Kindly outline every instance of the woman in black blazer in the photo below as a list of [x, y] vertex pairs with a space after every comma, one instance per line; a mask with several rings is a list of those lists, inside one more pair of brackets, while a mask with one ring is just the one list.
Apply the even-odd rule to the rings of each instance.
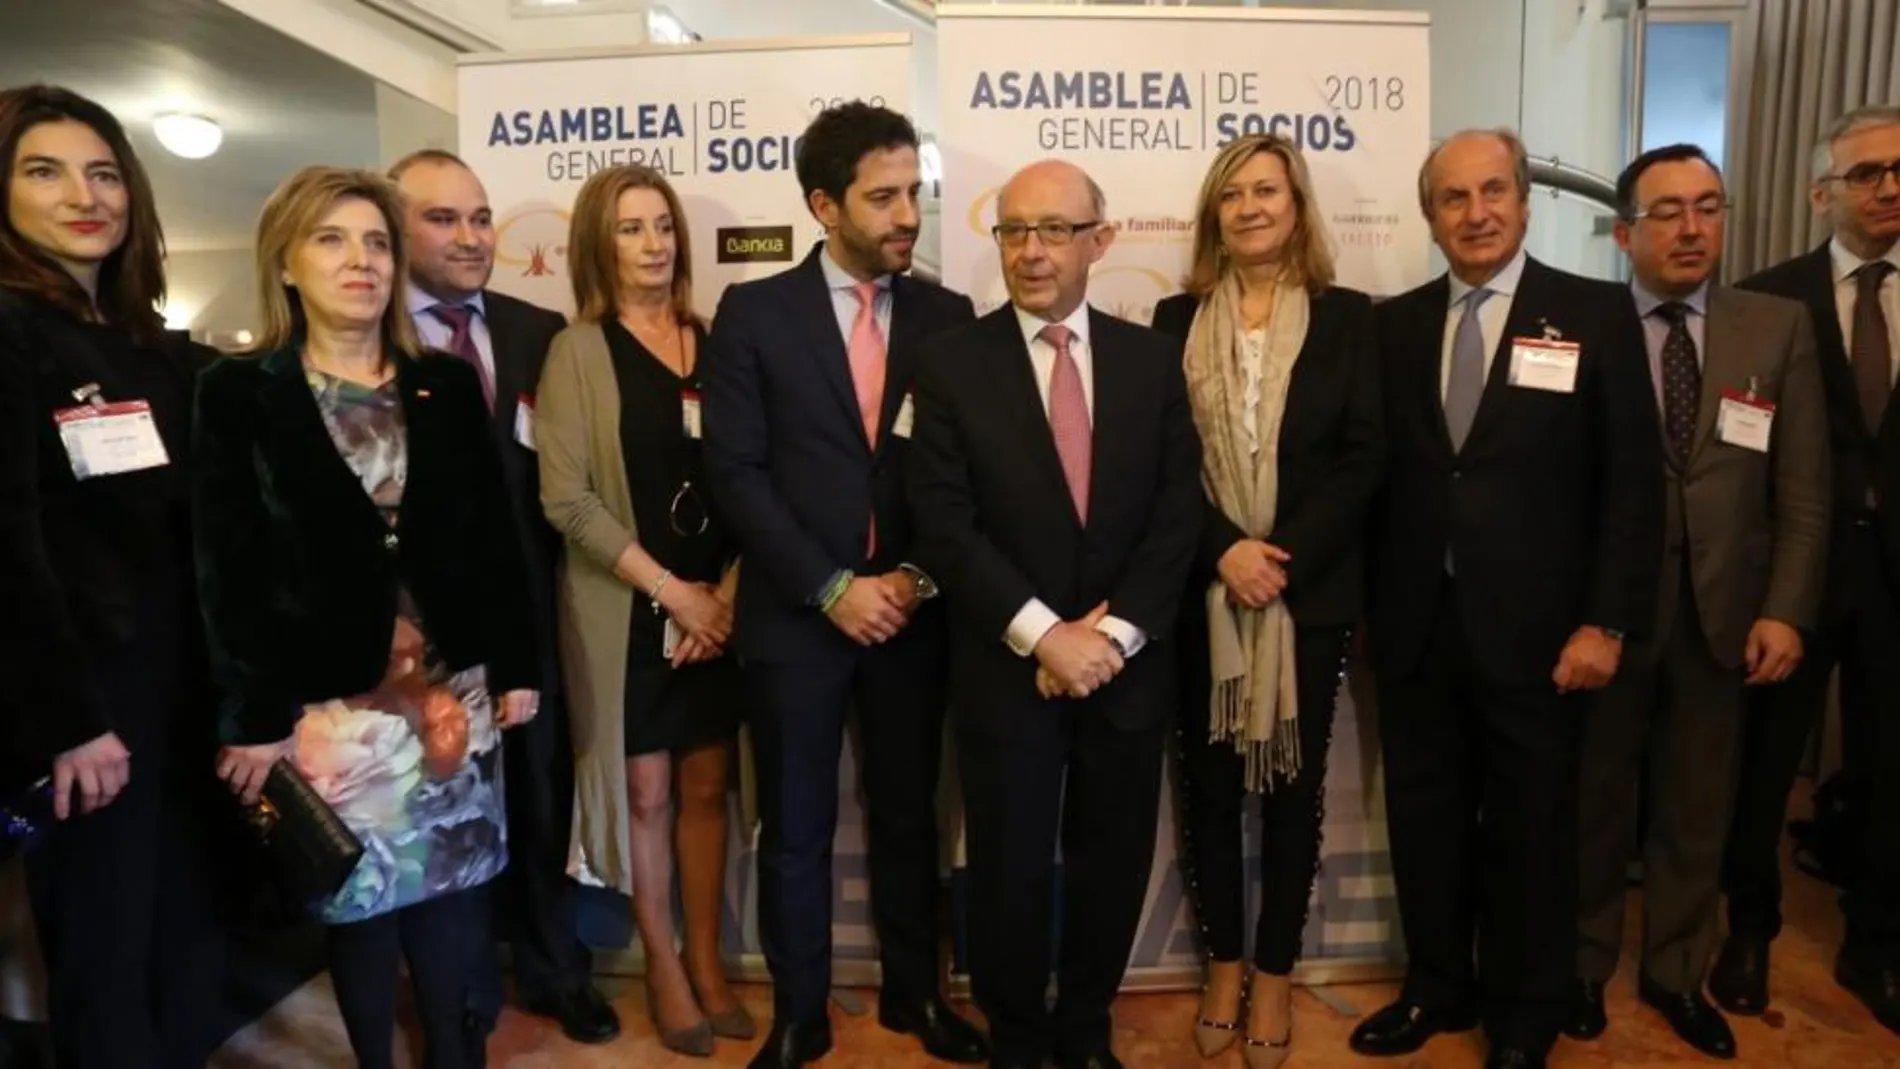
[[341, 890], [321, 904], [336, 994], [357, 1059], [368, 1069], [391, 1066], [398, 958], [407, 956], [431, 1069], [481, 1065], [483, 1037], [468, 1014], [470, 939], [482, 937], [474, 892], [506, 864], [497, 729], [524, 722], [536, 713], [537, 662], [528, 584], [478, 374], [455, 357], [421, 353], [405, 301], [400, 203], [392, 185], [371, 173], [313, 166], [275, 191], [260, 220], [257, 256], [265, 323], [259, 354], [222, 361], [201, 375], [197, 398], [196, 503], [201, 588], [213, 662], [224, 692], [220, 773], [244, 797], [255, 797], [275, 761], [287, 756], [362, 840], [366, 854]]
[[[1209, 490], [1201, 548], [1179, 630], [1182, 818], [1186, 852], [1210, 963], [1196, 1038], [1210, 1059], [1245, 1031], [1244, 1053], [1250, 1069], [1277, 1067], [1290, 1054], [1290, 976], [1299, 953], [1319, 855], [1327, 752], [1338, 687], [1361, 602], [1363, 529], [1384, 459], [1371, 304], [1365, 295], [1336, 285], [1323, 221], [1304, 162], [1291, 142], [1258, 135], [1237, 140], [1216, 156], [1201, 190], [1188, 291], [1158, 304], [1153, 326], [1183, 340], [1191, 406], [1204, 444], [1203, 477]], [[1243, 801], [1258, 792], [1263, 810], [1262, 905], [1256, 928], [1248, 1019], [1243, 1025]]]
[[0, 155], [6, 165], [0, 222], [0, 598], [6, 617], [0, 664], [10, 695], [0, 706], [0, 803], [45, 777], [60, 819], [28, 856], [31, 896], [48, 970], [50, 1020], [58, 1063], [74, 1069], [127, 1069], [204, 1064], [214, 1038], [219, 942], [211, 917], [200, 831], [217, 792], [208, 767], [213, 745], [211, 697], [196, 617], [187, 485], [190, 379], [211, 353], [166, 332], [154, 306], [163, 292], [161, 236], [149, 183], [117, 120], [96, 104], [64, 90], [39, 86], [0, 91]]

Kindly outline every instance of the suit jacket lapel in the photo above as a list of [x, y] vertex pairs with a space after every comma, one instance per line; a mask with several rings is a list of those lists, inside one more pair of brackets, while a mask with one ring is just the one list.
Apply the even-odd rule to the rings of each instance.
[[892, 278], [890, 332], [887, 342], [887, 357], [884, 395], [882, 399], [876, 449], [881, 452], [890, 438], [896, 416], [913, 380], [916, 349], [924, 340], [923, 312], [914, 284], [907, 276], [899, 275]]
[[[1093, 381], [1093, 412], [1091, 420], [1090, 488], [1088, 500], [1089, 515], [1103, 515], [1103, 496], [1114, 483], [1108, 473], [1127, 468], [1115, 459], [1121, 442], [1112, 432], [1112, 428], [1124, 425], [1118, 414], [1132, 402], [1137, 387], [1121, 353], [1114, 345], [1114, 327], [1105, 323], [1107, 317], [1090, 307], [1090, 352]], [[1049, 436], [1052, 454], [1055, 450], [1052, 430]], [[1062, 486], [1068, 488], [1065, 474]]]
[[1707, 307], [1702, 358], [1702, 387], [1694, 436], [1689, 463], [1690, 468], [1713, 440], [1723, 390], [1746, 384], [1746, 376], [1739, 358], [1749, 344], [1748, 333], [1739, 307], [1730, 300], [1726, 290], [1719, 286], [1711, 288]]
[[819, 373], [847, 414], [849, 425], [868, 450], [870, 445], [865, 433], [850, 369], [846, 342], [833, 311], [832, 297], [819, 258], [824, 255], [824, 246], [820, 243], [794, 271], [798, 272], [797, 281], [791, 292], [793, 310], [787, 321], [802, 323], [810, 353], [817, 364]]
[[504, 439], [512, 437], [514, 415], [521, 396], [532, 396], [536, 385], [528, 381], [517, 322], [509, 306], [496, 300], [493, 294], [486, 294], [484, 302], [495, 368], [495, 402], [492, 420], [497, 434]]
[[1509, 371], [1514, 339], [1521, 337], [1542, 338], [1547, 325], [1561, 331], [1563, 324], [1549, 320], [1549, 306], [1546, 298], [1548, 277], [1540, 262], [1527, 257], [1514, 294], [1510, 298], [1510, 309], [1493, 354], [1483, 394], [1466, 441], [1466, 450], [1470, 449], [1496, 421], [1509, 391]]
[[285, 488], [273, 492], [309, 494], [318, 498], [323, 507], [340, 507], [373, 518], [376, 510], [360, 480], [337, 450], [321, 414], [301, 360], [299, 340], [260, 359], [272, 380], [259, 391], [259, 400], [271, 418], [267, 422], [284, 441], [283, 460], [296, 468], [286, 470]]
[[[1061, 511], [1079, 526], [1080, 521], [1070, 504], [1071, 496], [1038, 385], [1028, 346], [1020, 331], [1013, 305], [1006, 303], [987, 317], [994, 341], [988, 348], [993, 361], [991, 377], [1003, 403], [1013, 409], [1011, 423], [1021, 428], [1027, 462], [1038, 468], [1051, 493], [1062, 503]], [[1098, 393], [1097, 402], [1099, 412], [1101, 399]], [[1098, 419], [1091, 426], [1101, 425]]]
[[1417, 322], [1401, 336], [1412, 339], [1418, 348], [1413, 362], [1417, 380], [1418, 397], [1427, 406], [1427, 424], [1434, 429], [1434, 440], [1446, 457], [1455, 456], [1444, 408], [1444, 399], [1440, 382], [1442, 369], [1444, 338], [1450, 298], [1448, 275], [1439, 275], [1421, 295], [1415, 313]]

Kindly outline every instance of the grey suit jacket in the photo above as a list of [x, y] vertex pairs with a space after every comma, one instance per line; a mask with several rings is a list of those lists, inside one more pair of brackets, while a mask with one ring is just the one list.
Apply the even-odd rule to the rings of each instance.
[[[1717, 662], [1734, 669], [1743, 666], [1747, 635], [1755, 621], [1765, 617], [1807, 629], [1816, 623], [1824, 587], [1831, 470], [1826, 404], [1808, 312], [1794, 301], [1718, 286], [1710, 292], [1704, 344], [1702, 390], [1692, 451], [1680, 472], [1665, 448], [1667, 539], [1659, 624], [1645, 645], [1668, 633], [1680, 600], [1675, 592], [1686, 553], [1700, 622]], [[1758, 397], [1776, 404], [1768, 453], [1720, 441], [1717, 423], [1723, 392], [1748, 390], [1752, 379]]]

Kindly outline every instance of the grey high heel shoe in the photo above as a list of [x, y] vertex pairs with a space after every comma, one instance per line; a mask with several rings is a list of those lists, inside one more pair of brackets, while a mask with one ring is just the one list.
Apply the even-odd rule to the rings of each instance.
[[756, 1022], [743, 1005], [735, 1005], [732, 1009], [709, 1015], [708, 1022], [713, 1035], [720, 1038], [742, 1041], [748, 1041], [756, 1037], [757, 1031]]
[[1240, 1008], [1234, 1021], [1216, 1021], [1203, 1017], [1198, 1018], [1194, 1033], [1196, 1045], [1204, 1059], [1213, 1059], [1233, 1045], [1241, 1035], [1241, 1021], [1247, 1015], [1247, 993], [1243, 988]]
[[715, 1050], [714, 1031], [709, 1020], [703, 1017], [697, 1024], [688, 1028], [668, 1031], [660, 1026], [656, 998], [649, 978], [646, 984], [646, 990], [649, 1014], [653, 1020], [663, 1047], [672, 1052], [694, 1058], [710, 1058]]
[[1286, 1038], [1279, 1041], [1260, 1039], [1250, 1035], [1244, 1037], [1243, 1053], [1246, 1069], [1279, 1069], [1290, 1057], [1293, 1033], [1290, 1026]]

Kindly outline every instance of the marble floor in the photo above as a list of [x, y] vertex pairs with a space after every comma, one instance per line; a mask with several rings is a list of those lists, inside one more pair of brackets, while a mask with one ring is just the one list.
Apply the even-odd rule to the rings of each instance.
[[[1859, 1003], [1836, 987], [1830, 975], [1840, 924], [1831, 888], [1793, 873], [1788, 879], [1788, 926], [1774, 948], [1773, 1009], [1760, 1020], [1735, 1020], [1742, 1069], [1900, 1069], [1900, 1039], [1879, 1026]], [[744, 1067], [757, 1045], [723, 1042], [711, 1061], [674, 1056], [660, 1046], [636, 982], [606, 978], [603, 983], [623, 1017], [625, 1032], [616, 1043], [594, 1049], [571, 1044], [549, 1023], [509, 1010], [488, 1049], [490, 1069]], [[1416, 1056], [1380, 1062], [1350, 1054], [1345, 1043], [1357, 1016], [1383, 1004], [1396, 993], [1394, 985], [1366, 983], [1296, 993], [1296, 1047], [1289, 1069], [1382, 1065], [1390, 1069], [1479, 1069], [1484, 1053], [1478, 1034], [1439, 1038]], [[213, 1069], [344, 1068], [352, 1064], [325, 978], [318, 978], [231, 1040], [212, 1063]], [[1627, 966], [1610, 989], [1611, 1030], [1595, 1044], [1562, 1041], [1551, 1060], [1552, 1069], [1648, 1069], [1713, 1063], [1683, 1046], [1654, 1012], [1637, 1004], [1631, 970]], [[1188, 1069], [1201, 1063], [1190, 1038], [1196, 999], [1188, 994], [1125, 995], [1116, 1005], [1116, 1051], [1131, 1069]], [[924, 1055], [912, 1039], [883, 1032], [873, 1016], [853, 1017], [834, 1010], [835, 1048], [817, 1069], [909, 1069], [940, 1064]], [[755, 985], [742, 990], [746, 1003], [762, 1021], [770, 1014], [770, 989]], [[1242, 1069], [1240, 1054], [1233, 1050], [1207, 1064], [1221, 1069]], [[399, 1065], [420, 1064], [400, 1051]], [[1639, 918], [1632, 909], [1630, 937]]]

